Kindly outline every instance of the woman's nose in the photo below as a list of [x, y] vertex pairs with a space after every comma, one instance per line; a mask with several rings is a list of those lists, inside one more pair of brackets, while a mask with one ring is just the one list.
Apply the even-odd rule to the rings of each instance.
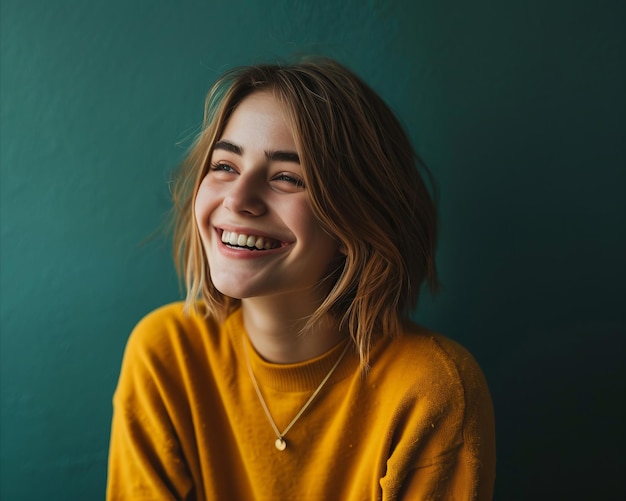
[[237, 180], [232, 183], [228, 192], [225, 196], [223, 202], [224, 207], [233, 212], [255, 216], [263, 215], [266, 210], [266, 205], [263, 199], [263, 186], [261, 180], [251, 176], [240, 175]]

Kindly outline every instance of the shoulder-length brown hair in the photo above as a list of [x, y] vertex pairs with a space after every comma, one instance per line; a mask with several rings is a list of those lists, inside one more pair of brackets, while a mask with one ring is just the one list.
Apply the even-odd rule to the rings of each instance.
[[193, 144], [176, 180], [173, 193], [175, 205], [174, 249], [178, 273], [187, 289], [187, 308], [192, 308], [199, 297], [206, 303], [208, 314], [222, 319], [239, 305], [239, 300], [224, 296], [211, 283], [206, 257], [195, 222], [193, 208], [197, 190], [208, 169], [212, 150], [233, 111], [245, 97], [256, 91], [271, 91], [284, 105], [304, 172], [304, 180], [314, 213], [326, 231], [337, 239], [345, 253], [343, 265], [336, 273], [332, 290], [309, 320], [309, 327], [330, 314], [348, 329], [360, 354], [363, 367], [367, 367], [373, 337], [379, 335], [396, 335], [401, 331], [411, 309], [416, 306], [422, 284], [426, 282], [433, 291], [437, 285], [435, 257], [438, 212], [424, 178], [432, 182], [429, 171], [414, 151], [402, 126], [384, 101], [356, 75], [335, 61], [327, 59], [311, 59], [288, 65], [262, 65], [233, 69], [219, 78], [207, 95], [203, 129]]

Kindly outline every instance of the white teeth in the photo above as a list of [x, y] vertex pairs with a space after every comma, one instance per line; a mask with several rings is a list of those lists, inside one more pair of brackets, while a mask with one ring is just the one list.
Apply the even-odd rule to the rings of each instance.
[[255, 248], [259, 250], [268, 250], [276, 247], [273, 240], [258, 236], [241, 234], [224, 230], [221, 237], [222, 242], [235, 246]]

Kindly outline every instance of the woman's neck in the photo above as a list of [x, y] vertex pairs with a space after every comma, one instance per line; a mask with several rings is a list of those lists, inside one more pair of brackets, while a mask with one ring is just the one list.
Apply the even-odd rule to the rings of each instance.
[[290, 304], [288, 300], [277, 301], [276, 298], [260, 298], [242, 299], [242, 309], [244, 324], [252, 344], [259, 354], [266, 360], [270, 362], [286, 364], [300, 362], [314, 358], [326, 352], [347, 336], [337, 328], [337, 322], [329, 318], [302, 334], [302, 330], [306, 324], [309, 316], [314, 312], [315, 308], [304, 308], [299, 305]]

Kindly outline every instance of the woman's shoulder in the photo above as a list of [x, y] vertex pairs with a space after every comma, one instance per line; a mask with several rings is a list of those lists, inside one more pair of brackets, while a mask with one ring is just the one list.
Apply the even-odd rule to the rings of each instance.
[[459, 364], [463, 365], [474, 360], [472, 354], [460, 343], [445, 335], [422, 326], [413, 322], [408, 322], [402, 332], [391, 339], [386, 348], [402, 358], [408, 363], [417, 362], [424, 364]]
[[472, 354], [463, 345], [446, 336], [410, 322], [401, 334], [388, 341], [378, 355], [378, 363], [387, 374], [394, 374], [417, 392], [435, 388], [446, 388], [450, 391], [456, 388], [459, 394], [464, 394], [470, 391], [488, 392], [487, 385], [480, 366]]
[[128, 340], [127, 349], [145, 353], [163, 353], [173, 349], [177, 346], [188, 346], [203, 342], [218, 334], [221, 326], [216, 319], [206, 314], [206, 310], [202, 303], [196, 304], [195, 308], [186, 308], [184, 302], [174, 302], [159, 307], [148, 313], [137, 323]]
[[205, 321], [206, 316], [206, 310], [202, 302], [195, 303], [195, 308], [186, 308], [185, 302], [181, 301], [176, 301], [156, 308], [143, 316], [139, 321], [135, 329], [153, 328], [156, 326], [163, 326], [172, 323], [187, 325]]

